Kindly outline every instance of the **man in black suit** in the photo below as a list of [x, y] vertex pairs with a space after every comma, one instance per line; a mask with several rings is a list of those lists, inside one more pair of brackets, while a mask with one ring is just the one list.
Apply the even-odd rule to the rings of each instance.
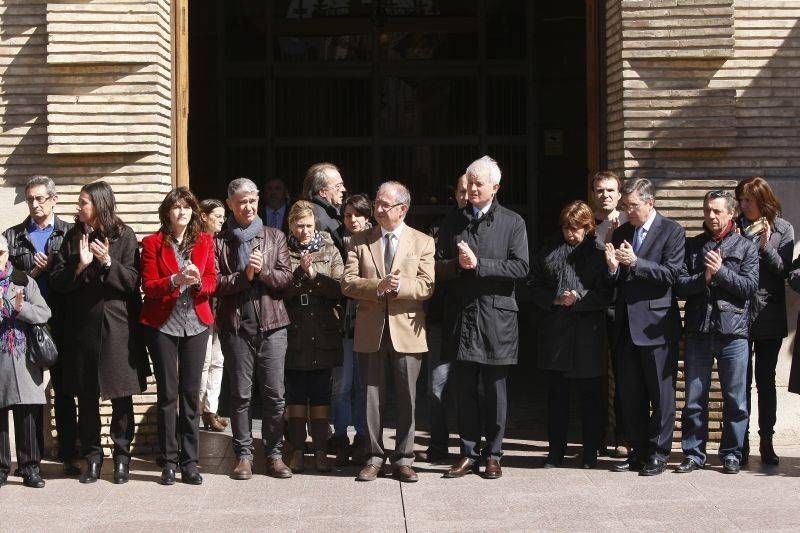
[[612, 242], [606, 245], [606, 259], [610, 273], [618, 288], [616, 307], [616, 329], [619, 387], [626, 392], [622, 398], [622, 412], [628, 439], [633, 447], [627, 461], [614, 466], [614, 472], [638, 470], [640, 475], [651, 476], [663, 473], [670, 452], [675, 415], [675, 375], [677, 363], [677, 346], [680, 334], [680, 320], [673, 288], [677, 281], [684, 259], [685, 231], [678, 223], [663, 216], [655, 210], [655, 191], [651, 182], [643, 177], [626, 180], [621, 191], [628, 222], [614, 231]]

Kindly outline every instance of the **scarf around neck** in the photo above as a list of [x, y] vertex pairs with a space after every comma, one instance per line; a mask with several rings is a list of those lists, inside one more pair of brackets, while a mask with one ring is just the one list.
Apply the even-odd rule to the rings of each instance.
[[11, 275], [13, 271], [13, 267], [9, 261], [4, 270], [0, 271], [0, 290], [2, 293], [2, 311], [0, 311], [0, 343], [2, 350], [6, 353], [18, 358], [25, 356], [26, 350], [26, 339], [25, 334], [19, 326], [15, 318], [17, 313], [14, 307], [14, 295], [10, 294], [11, 280]]
[[242, 228], [235, 219], [233, 215], [229, 215], [228, 222], [235, 243], [237, 247], [238, 260], [237, 271], [244, 271], [249, 262], [249, 257], [252, 251], [251, 241], [258, 235], [262, 233], [263, 229], [263, 224], [261, 218], [257, 216], [247, 228]]
[[731, 233], [735, 226], [734, 221], [730, 220], [727, 226], [722, 231], [719, 235], [715, 236], [711, 231], [706, 228], [711, 239], [716, 242], [721, 242], [727, 235]]
[[321, 234], [319, 231], [315, 231], [314, 237], [305, 245], [301, 244], [297, 238], [292, 234], [289, 235], [287, 244], [290, 250], [295, 252], [299, 252], [302, 254], [317, 252], [323, 247], [323, 239]]

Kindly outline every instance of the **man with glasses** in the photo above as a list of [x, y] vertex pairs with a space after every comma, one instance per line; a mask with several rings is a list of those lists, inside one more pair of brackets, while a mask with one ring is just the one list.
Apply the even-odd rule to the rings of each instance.
[[684, 258], [685, 231], [678, 223], [663, 216], [655, 208], [655, 190], [651, 182], [644, 178], [631, 178], [624, 183], [621, 192], [628, 221], [613, 232], [612, 241], [604, 246], [609, 273], [618, 289], [615, 314], [618, 387], [623, 390], [622, 411], [627, 439], [631, 445], [631, 451], [625, 462], [614, 465], [613, 472], [637, 471], [644, 476], [658, 475], [664, 471], [671, 448], [675, 414], [675, 378], [677, 367], [677, 349], [680, 333], [680, 320], [674, 289]]
[[[29, 215], [23, 222], [6, 230], [3, 234], [7, 239], [9, 247], [9, 259], [13, 267], [24, 271], [36, 280], [41, 292], [52, 311], [50, 327], [58, 348], [62, 352], [63, 326], [61, 318], [63, 314], [59, 312], [64, 297], [49, 288], [49, 276], [54, 264], [61, 260], [61, 248], [64, 241], [64, 236], [73, 225], [57, 217], [54, 210], [59, 198], [53, 180], [46, 176], [33, 176], [26, 183], [25, 194]], [[65, 392], [62, 369], [64, 364], [63, 356], [50, 371], [54, 392], [54, 405], [59, 447], [58, 455], [64, 466], [64, 472], [68, 475], [80, 475], [80, 470], [74, 462], [77, 456], [77, 415], [74, 397]], [[41, 436], [42, 429], [42, 412], [37, 410], [37, 425]]]
[[340, 228], [342, 224], [342, 215], [340, 211], [346, 190], [339, 169], [332, 163], [323, 162], [312, 165], [307, 171], [304, 181], [303, 196], [312, 202], [317, 230], [328, 232], [345, 260], [346, 256]]
[[367, 438], [367, 464], [358, 474], [358, 481], [372, 481], [382, 474], [386, 455], [383, 442], [384, 414], [387, 396], [386, 372], [391, 367], [396, 398], [397, 428], [395, 449], [390, 458], [394, 477], [403, 482], [414, 482], [419, 479], [411, 466], [414, 460], [415, 408], [416, 389], [423, 356], [427, 351], [425, 314], [422, 302], [432, 297], [434, 284], [434, 239], [406, 225], [404, 221], [411, 201], [408, 189], [400, 183], [391, 181], [382, 184], [378, 189], [374, 206], [374, 215], [378, 225], [369, 230], [352, 235], [342, 281], [342, 294], [359, 302], [356, 315], [353, 350], [359, 354], [361, 375], [364, 383]]
[[704, 467], [707, 458], [706, 447], [708, 432], [708, 402], [713, 361], [716, 357], [723, 399], [722, 438], [719, 449], [724, 473], [735, 474], [739, 472], [743, 446], [749, 418], [746, 393], [749, 351], [750, 305], [758, 287], [759, 275], [759, 254], [757, 245], [737, 232], [734, 220], [737, 203], [732, 193], [725, 191], [710, 191], [704, 198], [704, 232], [687, 240], [685, 259], [677, 285], [678, 295], [686, 299], [685, 314], [685, 363], [686, 399], [681, 418], [682, 448], [686, 459], [674, 471], [685, 474]]

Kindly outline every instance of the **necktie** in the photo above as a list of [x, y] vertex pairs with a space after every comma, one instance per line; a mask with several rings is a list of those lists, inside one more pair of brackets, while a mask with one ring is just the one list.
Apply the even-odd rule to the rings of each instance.
[[640, 249], [644, 239], [644, 235], [645, 231], [643, 227], [637, 227], [636, 232], [634, 238], [634, 243], [633, 247], [634, 253], [638, 253], [639, 249]]
[[387, 275], [391, 273], [391, 269], [396, 251], [395, 242], [396, 236], [392, 233], [387, 233], [385, 236], [386, 241], [384, 247], [384, 260], [385, 272]]

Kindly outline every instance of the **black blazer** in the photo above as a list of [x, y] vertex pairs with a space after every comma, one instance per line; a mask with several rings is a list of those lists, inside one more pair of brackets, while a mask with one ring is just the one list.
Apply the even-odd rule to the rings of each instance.
[[[633, 344], [639, 346], [655, 346], [665, 344], [669, 340], [677, 340], [680, 330], [677, 302], [673, 289], [684, 261], [685, 232], [682, 226], [657, 212], [649, 231], [638, 253], [635, 268], [620, 265], [614, 280], [619, 289], [616, 305], [616, 329], [628, 327]], [[633, 244], [634, 227], [629, 221], [615, 230], [612, 240], [615, 247], [619, 247], [623, 241]], [[618, 331], [617, 339], [622, 332]]]

